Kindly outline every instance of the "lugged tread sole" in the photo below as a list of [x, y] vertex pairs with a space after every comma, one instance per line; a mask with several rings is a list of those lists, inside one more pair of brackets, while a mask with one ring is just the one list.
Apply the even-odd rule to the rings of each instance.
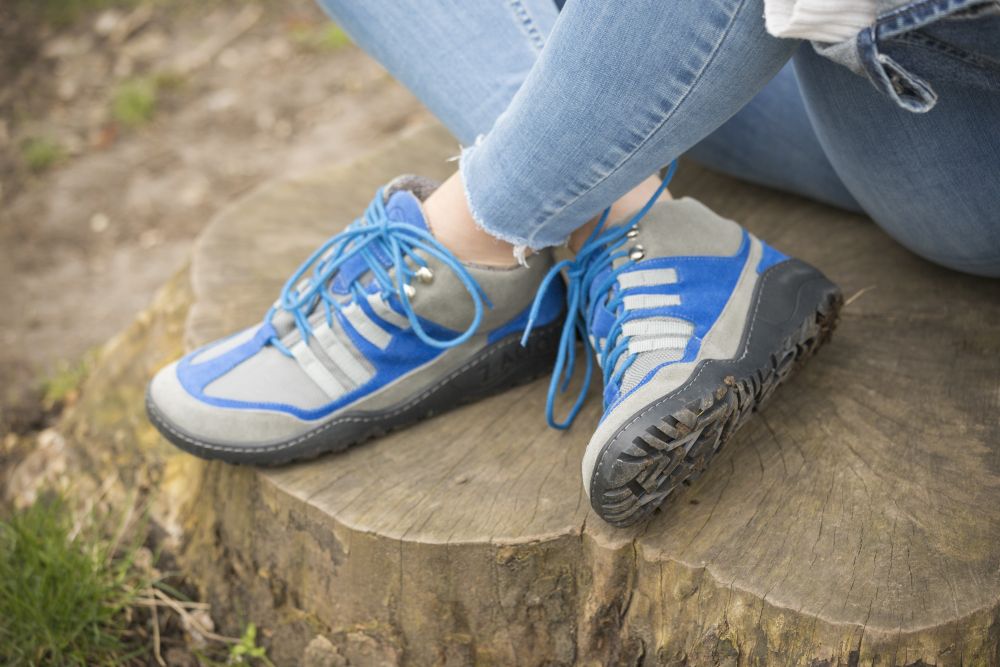
[[793, 295], [788, 293], [787, 282], [779, 279], [777, 291], [765, 295], [758, 285], [751, 308], [757, 307], [762, 299], [793, 299], [794, 311], [786, 321], [764, 325], [776, 331], [766, 331], [757, 340], [745, 333], [740, 348], [743, 352], [737, 361], [706, 360], [696, 368], [709, 371], [691, 374], [699, 381], [686, 383], [671, 394], [647, 406], [605, 444], [590, 481], [591, 505], [602, 518], [616, 526], [628, 526], [645, 519], [682, 485], [687, 485], [702, 474], [718, 451], [746, 421], [752, 412], [761, 408], [785, 380], [831, 338], [844, 300], [838, 288], [810, 266], [792, 259], [781, 270], [793, 273], [791, 278], [800, 280]]
[[483, 349], [462, 366], [415, 396], [393, 407], [376, 411], [353, 411], [342, 414], [289, 441], [247, 445], [207, 442], [183, 431], [169, 421], [156, 406], [147, 390], [146, 409], [150, 420], [166, 439], [183, 450], [205, 459], [264, 466], [275, 466], [313, 459], [323, 454], [339, 452], [437, 415], [534, 380], [548, 373], [555, 359], [562, 323], [560, 318], [554, 322], [534, 329], [525, 348], [520, 345], [520, 334], [513, 334]]

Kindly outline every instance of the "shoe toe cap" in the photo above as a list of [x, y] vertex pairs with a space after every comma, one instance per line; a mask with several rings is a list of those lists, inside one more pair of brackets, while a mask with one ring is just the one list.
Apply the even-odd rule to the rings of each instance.
[[148, 406], [151, 417], [158, 428], [171, 439], [198, 447], [226, 449], [272, 446], [295, 438], [315, 425], [283, 411], [264, 408], [220, 405], [209, 397], [193, 395], [181, 380], [180, 362], [174, 362], [157, 373], [150, 384], [148, 392]]

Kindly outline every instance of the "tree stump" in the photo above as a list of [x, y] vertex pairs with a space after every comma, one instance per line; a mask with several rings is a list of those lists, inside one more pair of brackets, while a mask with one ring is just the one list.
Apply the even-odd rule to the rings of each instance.
[[[964, 665], [1000, 663], [1000, 290], [997, 282], [968, 277], [931, 265], [898, 246], [865, 218], [721, 177], [685, 163], [673, 191], [700, 199], [778, 247], [823, 269], [850, 297], [834, 340], [732, 440], [704, 475], [645, 524], [625, 531], [607, 526], [591, 512], [581, 485], [580, 460], [601, 408], [595, 395], [568, 434], [545, 428], [545, 379], [337, 455], [295, 466], [264, 470], [216, 464], [206, 466], [186, 561], [203, 582], [220, 618], [251, 618], [270, 630], [273, 654], [297, 661], [311, 638], [310, 651], [331, 650], [338, 664], [636, 664]], [[251, 194], [218, 217], [197, 243], [189, 274], [194, 295], [186, 330], [187, 346], [199, 345], [259, 320], [287, 276], [311, 250], [362, 211], [376, 187], [401, 171], [445, 177], [459, 148], [442, 128], [427, 128], [360, 162], [275, 183]]]

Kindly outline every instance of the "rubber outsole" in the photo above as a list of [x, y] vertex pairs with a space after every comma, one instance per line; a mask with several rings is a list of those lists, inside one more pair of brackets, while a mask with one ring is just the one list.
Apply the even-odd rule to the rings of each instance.
[[751, 312], [755, 312], [753, 326], [747, 326], [739, 347], [740, 353], [732, 360], [705, 360], [695, 368], [688, 382], [638, 411], [603, 445], [589, 481], [591, 505], [604, 520], [618, 527], [639, 523], [661, 505], [680, 487], [699, 477], [717, 453], [754, 411], [763, 406], [783, 382], [832, 336], [843, 301], [841, 291], [820, 272], [802, 261], [790, 260], [774, 266], [762, 275], [751, 301]]
[[414, 396], [390, 408], [376, 411], [352, 411], [340, 414], [291, 440], [261, 443], [250, 446], [204, 441], [176, 426], [159, 410], [147, 391], [146, 408], [150, 420], [166, 439], [183, 450], [204, 459], [225, 461], [230, 463], [274, 466], [316, 458], [322, 454], [338, 452], [461, 406], [526, 383], [548, 373], [555, 359], [562, 323], [561, 318], [555, 322], [534, 329], [525, 347], [520, 345], [520, 334], [514, 334], [484, 348], [461, 367], [429, 387], [423, 388]]

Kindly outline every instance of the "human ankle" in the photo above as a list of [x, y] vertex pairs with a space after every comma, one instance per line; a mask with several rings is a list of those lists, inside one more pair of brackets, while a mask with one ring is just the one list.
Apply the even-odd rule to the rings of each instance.
[[483, 230], [475, 221], [469, 207], [460, 173], [456, 172], [449, 178], [423, 202], [423, 210], [428, 227], [436, 239], [440, 242], [462, 262], [481, 265], [507, 267], [516, 263], [513, 245], [495, 238]]
[[[644, 206], [652, 197], [663, 182], [658, 175], [653, 175], [643, 181], [612, 204], [608, 219], [609, 224], [617, 223]], [[569, 240], [568, 246], [574, 253], [578, 252], [596, 226], [600, 216], [598, 216], [573, 232]], [[662, 201], [672, 199], [669, 191], [665, 189], [659, 199]]]

